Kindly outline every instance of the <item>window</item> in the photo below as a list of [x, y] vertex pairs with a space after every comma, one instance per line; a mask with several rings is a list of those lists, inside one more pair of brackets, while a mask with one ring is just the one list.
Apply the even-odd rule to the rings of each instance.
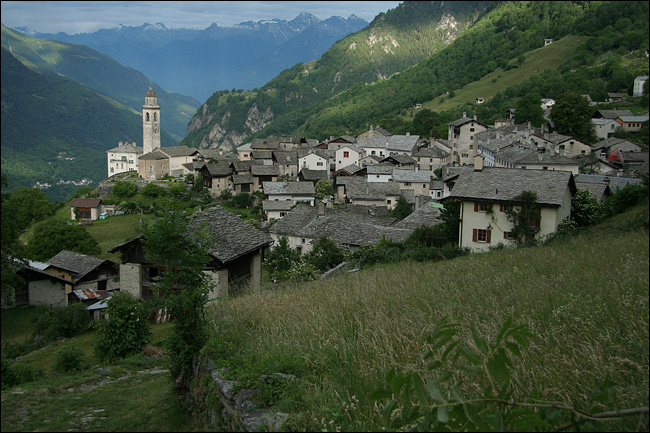
[[509, 232], [504, 232], [504, 239], [509, 240], [513, 240], [514, 238], [514, 237], [511, 232], [507, 231]]
[[513, 206], [508, 204], [503, 204], [501, 205], [500, 206], [500, 211], [503, 212], [507, 212], [512, 210], [513, 208]]
[[487, 229], [473, 229], [473, 242], [486, 243], [491, 243], [491, 230]]
[[345, 157], [343, 158], [348, 158], [350, 156], [348, 151], [344, 151], [343, 156]]
[[475, 128], [470, 128], [470, 132], [474, 132], [475, 130]]
[[477, 212], [487, 212], [491, 209], [491, 205], [487, 203], [483, 202], [484, 203], [475, 202], [474, 207], [474, 211]]

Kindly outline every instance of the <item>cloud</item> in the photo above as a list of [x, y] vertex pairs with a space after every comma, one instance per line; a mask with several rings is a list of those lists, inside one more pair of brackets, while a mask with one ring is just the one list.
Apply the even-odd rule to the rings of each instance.
[[139, 26], [145, 23], [162, 23], [169, 28], [189, 28], [204, 29], [216, 22], [228, 25], [232, 25], [247, 21], [257, 21], [276, 18], [290, 20], [302, 12], [308, 12], [321, 19], [326, 19], [332, 16], [339, 16], [346, 18], [353, 14], [370, 22], [378, 14], [395, 7], [401, 2], [395, 1], [307, 1], [303, 2], [291, 1], [161, 1], [157, 2], [139, 1], [1, 1], [2, 23], [10, 27], [28, 27], [39, 32], [48, 33], [64, 32], [69, 34], [93, 32], [102, 28], [114, 28], [121, 24], [127, 26]]

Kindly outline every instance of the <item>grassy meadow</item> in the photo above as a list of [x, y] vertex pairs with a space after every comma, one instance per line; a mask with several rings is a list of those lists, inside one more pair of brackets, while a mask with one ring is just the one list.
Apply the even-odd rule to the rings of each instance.
[[[294, 375], [294, 380], [261, 388], [262, 404], [291, 415], [284, 431], [382, 431], [380, 412], [385, 402], [371, 400], [370, 393], [384, 386], [386, 374], [393, 368], [431, 378], [421, 354], [430, 347], [426, 340], [442, 317], [461, 325], [460, 339], [469, 347], [473, 347], [472, 327], [489, 342], [493, 342], [506, 319], [511, 316], [515, 325], [527, 325], [534, 336], [520, 357], [512, 358], [513, 401], [524, 401], [533, 394], [541, 401], [567, 406], [591, 413], [648, 406], [648, 334], [649, 266], [648, 208], [647, 204], [596, 227], [532, 248], [498, 250], [435, 263], [404, 263], [384, 265], [322, 281], [269, 286], [259, 292], [228, 299], [207, 308], [211, 338], [204, 351], [220, 367], [228, 367], [228, 376], [247, 386], [259, 386], [260, 375], [283, 373]], [[202, 417], [183, 411], [165, 370], [165, 358], [158, 356], [172, 325], [154, 325], [152, 343], [143, 354], [129, 358], [102, 373], [92, 350], [95, 331], [59, 341], [16, 360], [16, 365], [43, 370], [42, 378], [2, 391], [2, 431], [206, 431]], [[2, 311], [2, 341], [16, 343], [31, 335], [32, 307]], [[582, 431], [648, 431], [648, 414], [615, 421], [581, 424]], [[60, 346], [78, 346], [84, 351], [84, 371], [64, 374], [56, 371], [54, 358]], [[486, 386], [485, 381], [459, 369], [453, 372], [452, 383], [461, 395], [474, 395]], [[597, 395], [604, 389], [607, 399]]]
[[[296, 375], [296, 382], [277, 396], [277, 409], [294, 413], [288, 429], [302, 431], [380, 431], [380, 403], [369, 399], [369, 395], [383, 384], [390, 368], [428, 375], [421, 355], [428, 347], [426, 339], [439, 319], [446, 316], [462, 326], [465, 343], [472, 346], [471, 326], [489, 341], [493, 342], [506, 319], [511, 316], [516, 325], [527, 325], [536, 337], [514, 364], [514, 401], [538, 393], [538, 398], [590, 412], [648, 406], [648, 207], [640, 213], [588, 230], [573, 238], [554, 241], [542, 247], [495, 251], [432, 264], [402, 263], [346, 275], [342, 277], [252, 294], [224, 301], [212, 310], [214, 336], [208, 350], [219, 365], [230, 368], [232, 378], [250, 382], [256, 375], [280, 372]], [[587, 430], [634, 430], [648, 426], [648, 415], [620, 422], [580, 426]], [[614, 381], [612, 407], [593, 405], [594, 393], [609, 381]], [[485, 385], [458, 371], [453, 379], [460, 392], [471, 392]], [[646, 228], [627, 230], [632, 225], [638, 227], [639, 217]]]

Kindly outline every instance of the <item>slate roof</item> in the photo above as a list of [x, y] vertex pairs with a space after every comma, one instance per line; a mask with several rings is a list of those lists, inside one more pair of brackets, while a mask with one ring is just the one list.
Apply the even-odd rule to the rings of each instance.
[[533, 164], [556, 165], [573, 165], [578, 166], [579, 164], [577, 160], [561, 155], [549, 153], [541, 153], [534, 150], [530, 150], [526, 153], [515, 161], [519, 164]]
[[578, 174], [575, 178], [576, 183], [582, 183], [580, 184], [588, 183], [605, 184], [609, 184], [610, 189], [615, 192], [620, 188], [627, 186], [629, 184], [638, 184], [642, 183], [642, 179], [620, 177], [612, 176], [596, 175]]
[[[354, 164], [349, 165], [341, 168], [337, 170], [336, 170], [335, 174], [340, 172], [342, 171], [352, 175], [364, 169]], [[371, 165], [370, 165], [365, 168], [370, 167], [371, 167]]]
[[72, 281], [76, 282], [80, 280], [85, 276], [105, 263], [115, 266], [114, 262], [88, 255], [78, 253], [66, 250], [63, 250], [48, 260], [47, 263], [52, 266], [73, 272]]
[[102, 202], [102, 200], [98, 198], [73, 198], [69, 203], [69, 207], [86, 208], [97, 208]]
[[457, 127], [461, 126], [470, 122], [476, 122], [481, 125], [488, 127], [488, 126], [477, 120], [472, 117], [463, 117], [447, 124], [448, 126]]
[[279, 167], [276, 165], [252, 165], [251, 168], [251, 174], [254, 176], [279, 176]]
[[556, 207], [562, 206], [566, 189], [568, 186], [573, 193], [576, 189], [574, 180], [571, 172], [556, 170], [549, 171], [545, 170], [534, 170], [485, 167], [480, 171], [465, 171], [460, 174], [449, 197], [468, 200], [484, 200], [488, 201], [516, 203], [516, 198], [524, 191], [530, 191], [536, 194], [538, 204]]
[[297, 202], [293, 200], [263, 200], [262, 207], [264, 212], [275, 211], [289, 211]]
[[379, 217], [343, 209], [332, 209], [326, 208], [324, 215], [319, 217], [319, 211], [317, 207], [303, 205], [299, 205], [270, 228], [270, 232], [279, 236], [284, 235], [302, 237], [317, 240], [324, 234], [340, 248], [346, 249], [352, 246], [359, 246], [376, 243], [385, 238], [400, 242], [405, 241], [412, 232], [411, 228], [397, 227], [393, 225], [398, 221], [394, 218]]
[[349, 177], [343, 177], [337, 178], [337, 185], [345, 185], [345, 191], [348, 199], [359, 200], [385, 200], [387, 196], [401, 196], [399, 184], [394, 182], [368, 182], [364, 177], [358, 177], [353, 176]]
[[595, 150], [605, 148], [609, 151], [616, 149], [618, 149], [623, 152], [628, 151], [640, 152], [642, 149], [641, 147], [627, 140], [615, 137], [611, 137], [596, 143], [591, 148]]
[[218, 163], [206, 164], [202, 168], [202, 172], [204, 171], [208, 173], [212, 178], [219, 177], [223, 177], [228, 176], [232, 173], [232, 169], [230, 163], [226, 162], [222, 162]]
[[390, 160], [393, 160], [398, 163], [404, 165], [415, 164], [416, 161], [410, 156], [405, 154], [395, 153], [397, 154], [392, 154], [384, 159], [383, 161], [390, 162]]
[[199, 153], [198, 149], [185, 146], [175, 146], [173, 147], [167, 147], [158, 149], [170, 157], [175, 157], [190, 156]]
[[254, 182], [253, 176], [250, 174], [244, 174], [242, 175], [233, 175], [233, 184], [236, 185], [249, 184], [253, 184]]
[[139, 157], [140, 160], [155, 160], [168, 159], [169, 157], [168, 155], [164, 153], [159, 149], [154, 149], [154, 150], [150, 152]]
[[408, 216], [395, 224], [395, 227], [404, 228], [408, 228], [412, 230], [422, 226], [426, 226], [430, 227], [439, 223], [440, 221], [441, 209], [432, 207], [427, 204], [425, 204], [417, 209]]
[[578, 189], [585, 190], [589, 191], [598, 201], [602, 202], [605, 196], [611, 194], [609, 186], [604, 183], [585, 183], [576, 181], [576, 186]]
[[202, 228], [207, 229], [210, 240], [210, 245], [208, 249], [209, 254], [221, 262], [226, 263], [260, 248], [267, 247], [272, 243], [272, 239], [267, 235], [239, 218], [231, 212], [218, 205], [203, 211], [195, 212], [189, 226], [194, 229]]
[[368, 176], [369, 175], [392, 175], [395, 166], [389, 163], [387, 164], [375, 164], [366, 166]]
[[620, 116], [631, 116], [633, 115], [632, 111], [628, 110], [598, 110], [594, 115], [594, 117], [599, 118], [614, 119]]
[[300, 178], [305, 181], [316, 181], [328, 178], [328, 174], [326, 170], [315, 170], [303, 168], [300, 172], [299, 175]]
[[649, 120], [649, 116], [618, 116], [618, 119], [625, 123], [642, 123]]
[[127, 142], [114, 148], [107, 150], [107, 152], [112, 152], [131, 153], [142, 154], [143, 152], [143, 148], [131, 143]]
[[393, 180], [396, 182], [408, 182], [429, 183], [431, 179], [431, 174], [429, 171], [419, 170], [399, 169], [395, 168], [397, 169], [393, 169]]
[[290, 182], [278, 181], [276, 182], [263, 182], [263, 188], [265, 195], [275, 195], [279, 194], [288, 195], [309, 195], [313, 196], [315, 193], [314, 184], [311, 182], [302, 182], [298, 181]]
[[417, 158], [420, 157], [428, 158], [443, 159], [449, 157], [450, 153], [441, 149], [437, 147], [432, 147], [428, 148], [422, 148], [413, 154], [413, 157]]

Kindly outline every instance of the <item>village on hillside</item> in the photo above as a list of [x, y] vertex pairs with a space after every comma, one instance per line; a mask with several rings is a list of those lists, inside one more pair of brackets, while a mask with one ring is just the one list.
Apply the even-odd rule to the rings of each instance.
[[[291, 248], [307, 255], [318, 239], [325, 235], [343, 250], [351, 251], [386, 239], [403, 243], [417, 228], [437, 225], [447, 200], [459, 201], [461, 214], [457, 245], [472, 252], [484, 252], [497, 245], [513, 245], [513, 224], [507, 216], [508, 210], [521, 205], [522, 192], [534, 193], [538, 219], [535, 236], [541, 239], [556, 232], [561, 222], [570, 216], [572, 198], [578, 189], [589, 191], [599, 202], [623, 186], [642, 182], [640, 175], [648, 175], [648, 152], [628, 140], [611, 137], [616, 130], [637, 131], [649, 116], [635, 116], [627, 110], [597, 110], [592, 120], [600, 141], [591, 146], [576, 139], [525, 124], [515, 124], [512, 109], [491, 126], [466, 115], [448, 124], [448, 140], [408, 134], [396, 136], [376, 125], [358, 136], [343, 135], [322, 141], [292, 136], [252, 140], [231, 152], [182, 146], [160, 147], [161, 111], [155, 91], [148, 89], [143, 108], [143, 147], [127, 142], [107, 151], [108, 178], [98, 187], [100, 198], [74, 198], [70, 203], [70, 219], [91, 222], [120, 212], [116, 205], [105, 205], [100, 197], [109, 195], [116, 180], [132, 180], [140, 189], [152, 182], [164, 184], [163, 179], [175, 178], [200, 180], [213, 199], [245, 193], [262, 198], [263, 221], [259, 230], [218, 205], [196, 213], [196, 220], [208, 224], [212, 241], [209, 271], [216, 288], [210, 299], [230, 294], [240, 284], [261, 287], [264, 252], [286, 237]], [[17, 294], [16, 302], [59, 306], [82, 301], [93, 311], [104, 309], [113, 290], [129, 291], [136, 298], [150, 298], [160, 271], [144, 259], [142, 240], [139, 236], [115, 247], [108, 252], [122, 254], [121, 265], [64, 250], [47, 263], [31, 263], [23, 273], [27, 283], [27, 293]], [[389, 215], [399, 202], [407, 202], [412, 214], [401, 220]], [[333, 194], [317, 197], [317, 183], [327, 181]], [[580, 173], [586, 158], [590, 158], [590, 174]], [[544, 100], [545, 110], [552, 110], [553, 101]]]

